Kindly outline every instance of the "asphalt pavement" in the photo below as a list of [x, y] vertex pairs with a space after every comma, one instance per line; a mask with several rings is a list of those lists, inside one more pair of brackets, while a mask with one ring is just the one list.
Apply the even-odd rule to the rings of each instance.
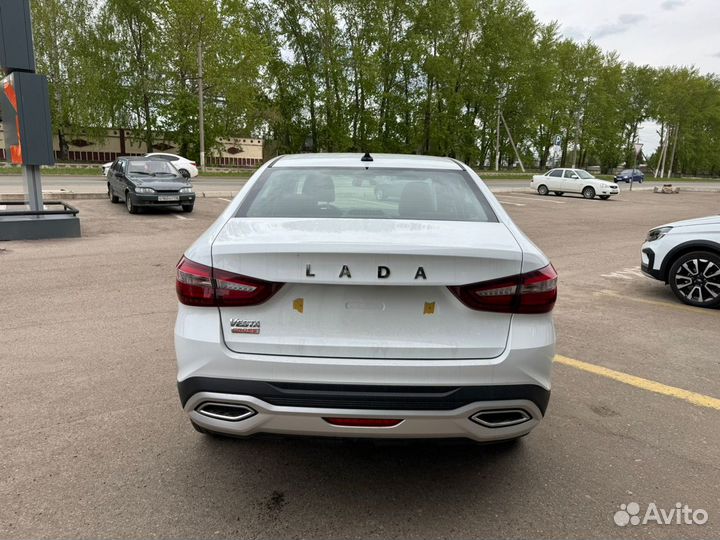
[[[102, 176], [53, 176], [47, 175], [42, 178], [43, 191], [65, 191], [79, 193], [101, 193], [106, 191], [106, 184]], [[236, 192], [240, 190], [248, 178], [230, 177], [218, 177], [204, 176], [193, 179], [194, 186], [197, 191], [208, 192]], [[485, 180], [492, 190], [501, 190], [524, 189], [528, 187], [531, 175], [526, 179], [499, 179], [489, 178]], [[0, 194], [7, 193], [23, 193], [22, 177], [18, 176], [0, 176]], [[693, 181], [688, 180], [674, 183], [682, 188], [720, 190], [720, 181], [715, 182]], [[632, 189], [650, 189], [655, 186], [673, 182], [672, 180], [662, 182], [658, 181], [647, 181], [641, 185], [635, 184]], [[629, 185], [620, 183], [621, 190], [629, 191]]]
[[[517, 445], [378, 444], [307, 439], [218, 439], [195, 433], [181, 409], [175, 386], [173, 327], [175, 314], [174, 267], [182, 253], [228, 204], [225, 198], [199, 199], [192, 215], [161, 209], [133, 216], [106, 200], [77, 200], [83, 231], [82, 239], [0, 243], [0, 392], [0, 538], [146, 538], [150, 537], [285, 538], [707, 538], [720, 536], [720, 361], [718, 354], [720, 312], [681, 305], [664, 285], [641, 276], [639, 248], [649, 228], [669, 221], [718, 213], [719, 194], [681, 192], [672, 196], [637, 190], [606, 201], [537, 196], [531, 193], [505, 193], [498, 196], [518, 224], [551, 259], [560, 276], [556, 316], [558, 343], [551, 402], [544, 422]], [[641, 518], [652, 503], [667, 513], [678, 503], [708, 512], [706, 524], [615, 524], [637, 502]]]

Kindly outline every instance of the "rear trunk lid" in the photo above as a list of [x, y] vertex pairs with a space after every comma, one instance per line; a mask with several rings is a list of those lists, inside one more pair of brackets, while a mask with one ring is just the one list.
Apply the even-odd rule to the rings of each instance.
[[[510, 314], [475, 311], [466, 307], [451, 294], [447, 286], [478, 282], [519, 274], [522, 266], [522, 252], [514, 237], [503, 223], [352, 219], [233, 218], [227, 223], [214, 242], [212, 249], [213, 267], [234, 273], [285, 284], [276, 294], [260, 305], [220, 308], [225, 345], [238, 353], [366, 359], [438, 359], [493, 358], [505, 350], [511, 320]], [[252, 332], [238, 332], [237, 325], [254, 328]]]

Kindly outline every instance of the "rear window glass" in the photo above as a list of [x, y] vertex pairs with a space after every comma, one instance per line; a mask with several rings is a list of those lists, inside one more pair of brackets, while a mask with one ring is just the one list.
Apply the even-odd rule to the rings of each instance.
[[165, 174], [177, 174], [176, 170], [169, 162], [158, 159], [149, 159], [145, 160], [133, 160], [129, 161], [130, 170], [129, 171], [130, 174], [148, 175]]
[[287, 217], [397, 219], [494, 222], [498, 220], [476, 184], [464, 171], [396, 169], [279, 168], [266, 170], [245, 199], [237, 214], [242, 217]]

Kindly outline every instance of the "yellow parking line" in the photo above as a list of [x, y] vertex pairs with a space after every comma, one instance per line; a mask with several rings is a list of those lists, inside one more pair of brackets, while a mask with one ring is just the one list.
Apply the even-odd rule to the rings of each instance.
[[585, 362], [560, 355], [556, 355], [554, 359], [555, 362], [621, 382], [641, 389], [663, 395], [672, 397], [683, 400], [697, 406], [720, 410], [720, 399], [682, 389], [607, 368], [598, 365]]
[[697, 314], [702, 314], [716, 316], [720, 316], [720, 311], [711, 309], [690, 306], [680, 303], [674, 303], [654, 300], [619, 294], [617, 292], [610, 290], [603, 290], [593, 293], [597, 296], [607, 296], [620, 299], [627, 299], [632, 301], [665, 307], [683, 311], [691, 312]]

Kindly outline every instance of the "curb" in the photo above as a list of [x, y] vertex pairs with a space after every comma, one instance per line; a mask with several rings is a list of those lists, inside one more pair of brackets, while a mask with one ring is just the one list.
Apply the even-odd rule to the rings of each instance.
[[[107, 194], [104, 192], [79, 192], [64, 191], [60, 192], [43, 192], [43, 199], [47, 201], [68, 200], [98, 200], [107, 199]], [[233, 198], [238, 192], [226, 192], [219, 191], [215, 192], [196, 192], [196, 198]], [[20, 201], [24, 200], [24, 194], [20, 193], [0, 194], [0, 202], [5, 202]]]

